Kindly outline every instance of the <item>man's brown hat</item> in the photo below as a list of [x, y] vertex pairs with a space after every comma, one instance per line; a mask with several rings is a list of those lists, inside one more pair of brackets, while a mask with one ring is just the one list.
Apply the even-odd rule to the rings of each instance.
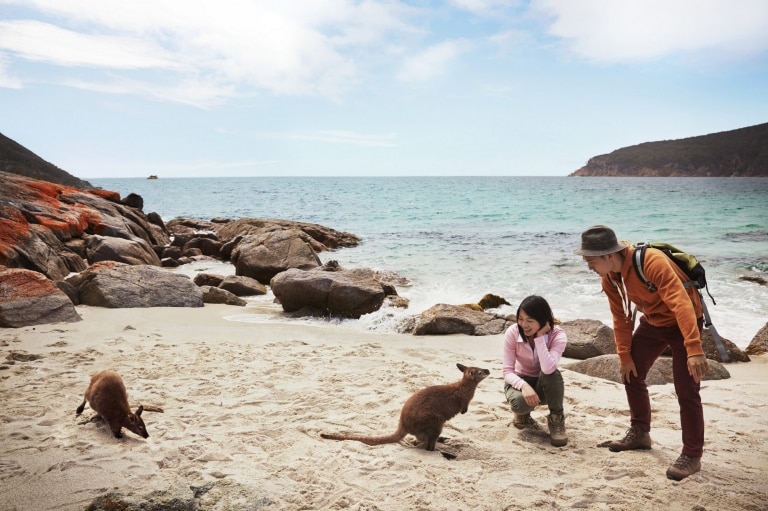
[[626, 243], [618, 241], [614, 231], [606, 226], [600, 225], [596, 225], [583, 232], [581, 236], [581, 248], [574, 250], [574, 254], [585, 256], [600, 256], [621, 251], [628, 246]]

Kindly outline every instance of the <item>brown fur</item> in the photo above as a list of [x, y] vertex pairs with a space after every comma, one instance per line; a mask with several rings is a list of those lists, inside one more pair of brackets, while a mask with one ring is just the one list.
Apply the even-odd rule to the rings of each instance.
[[418, 391], [407, 400], [402, 408], [398, 428], [393, 434], [382, 436], [365, 436], [349, 434], [322, 433], [320, 437], [335, 440], [355, 440], [371, 445], [376, 445], [399, 442], [408, 434], [415, 436], [418, 440], [425, 443], [427, 451], [434, 451], [436, 442], [443, 439], [440, 436], [445, 423], [459, 413], [467, 413], [469, 403], [472, 399], [477, 385], [490, 374], [490, 370], [473, 367], [466, 367], [461, 364], [457, 364], [458, 369], [464, 373], [462, 379], [451, 384], [431, 386]]
[[129, 405], [125, 386], [120, 375], [114, 371], [107, 370], [94, 373], [86, 390], [83, 402], [76, 410], [76, 414], [80, 415], [83, 411], [87, 400], [93, 410], [107, 422], [115, 437], [122, 438], [121, 428], [123, 427], [144, 438], [148, 438], [148, 434], [144, 423], [140, 416], [143, 410], [143, 406], [139, 406], [135, 413], [131, 412]]

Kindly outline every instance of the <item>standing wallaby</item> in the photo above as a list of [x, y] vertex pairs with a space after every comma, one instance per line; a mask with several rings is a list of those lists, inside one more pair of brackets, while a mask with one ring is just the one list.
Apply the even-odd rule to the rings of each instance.
[[451, 384], [431, 386], [418, 391], [409, 398], [402, 408], [398, 428], [394, 433], [384, 436], [366, 436], [347, 434], [335, 434], [321, 433], [322, 438], [337, 440], [355, 440], [371, 445], [377, 445], [401, 441], [408, 433], [414, 436], [420, 441], [426, 443], [426, 450], [434, 451], [437, 440], [443, 440], [440, 436], [445, 423], [459, 413], [467, 413], [469, 403], [472, 399], [477, 385], [490, 374], [489, 370], [457, 364], [458, 369], [464, 373], [462, 379]]
[[120, 374], [110, 370], [105, 370], [93, 374], [85, 393], [83, 403], [76, 409], [76, 414], [80, 415], [83, 411], [87, 400], [93, 410], [107, 422], [115, 437], [122, 438], [121, 428], [123, 427], [144, 438], [149, 438], [144, 422], [140, 417], [143, 411], [143, 406], [139, 406], [135, 413], [131, 413], [127, 397], [126, 389]]

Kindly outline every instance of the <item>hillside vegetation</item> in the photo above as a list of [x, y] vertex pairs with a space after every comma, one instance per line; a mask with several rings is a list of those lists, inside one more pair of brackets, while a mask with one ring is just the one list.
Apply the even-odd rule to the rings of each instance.
[[0, 171], [20, 175], [26, 177], [83, 189], [90, 189], [94, 188], [91, 184], [74, 176], [41, 158], [31, 151], [9, 138], [0, 133]]
[[570, 174], [570, 176], [635, 176], [658, 177], [768, 177], [768, 123], [729, 131], [675, 140], [649, 142], [616, 150], [608, 154], [593, 157], [588, 161], [587, 165]]

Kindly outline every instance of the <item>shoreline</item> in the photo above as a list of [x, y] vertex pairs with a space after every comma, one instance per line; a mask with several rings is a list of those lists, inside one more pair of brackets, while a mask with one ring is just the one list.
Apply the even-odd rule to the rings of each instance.
[[[397, 324], [408, 316], [418, 314], [438, 303], [470, 303], [482, 296], [465, 297], [465, 300], [434, 300], [419, 307], [410, 304], [408, 309], [383, 308], [376, 312], [351, 320], [340, 320], [341, 324], [328, 322], [322, 319], [305, 318], [301, 319], [286, 318], [281, 307], [275, 303], [270, 289], [265, 296], [245, 297], [248, 303], [245, 307], [228, 315], [232, 321], [251, 323], [285, 323], [291, 325], [311, 325], [321, 327], [340, 327], [361, 333], [384, 334], [396, 334]], [[759, 315], [751, 315], [754, 323], [751, 328], [741, 328], [740, 334], [734, 335], [732, 325], [736, 321], [743, 325], [744, 317], [731, 317], [706, 297], [714, 326], [722, 337], [732, 342], [741, 350], [746, 350], [749, 345], [764, 325], [764, 321], [757, 319]], [[599, 281], [597, 281], [589, 297], [593, 300], [594, 304], [576, 312], [571, 308], [565, 311], [568, 315], [559, 314], [558, 319], [564, 322], [582, 319], [597, 319], [612, 328], [612, 320], [605, 296], [599, 293]], [[202, 259], [170, 270], [186, 275], [192, 280], [198, 273], [209, 273], [225, 275], [235, 275], [235, 268], [232, 262], [209, 259]], [[401, 295], [409, 299], [413, 291], [410, 287], [398, 290]], [[502, 306], [502, 313], [515, 313], [516, 304], [513, 300], [514, 306]]]
[[[545, 437], [527, 436], [511, 427], [512, 414], [504, 400], [501, 373], [501, 335], [481, 337], [460, 335], [432, 336], [366, 332], [335, 326], [232, 321], [225, 318], [242, 312], [242, 308], [208, 304], [201, 308], [109, 309], [77, 306], [83, 322], [0, 330], [4, 367], [0, 383], [6, 405], [1, 415], [0, 498], [4, 509], [83, 509], [97, 496], [112, 490], [129, 493], [226, 479], [257, 487], [280, 509], [524, 509], [534, 507], [602, 509], [691, 509], [695, 504], [710, 509], [759, 509], [768, 499], [765, 474], [768, 469], [768, 449], [763, 440], [768, 428], [768, 356], [751, 357], [753, 362], [726, 365], [732, 378], [701, 384], [708, 434], [701, 472], [679, 483], [667, 480], [663, 472], [680, 452], [679, 414], [672, 385], [649, 387], [654, 411], [653, 450], [616, 454], [596, 446], [602, 441], [623, 435], [628, 425], [625, 395], [620, 385], [565, 370], [568, 446], [554, 449]], [[400, 408], [410, 394], [422, 387], [458, 380], [457, 362], [488, 368], [492, 375], [480, 384], [468, 412], [447, 422], [443, 434], [451, 439], [442, 449], [458, 456], [452, 461], [413, 445], [411, 436], [401, 443], [371, 447], [358, 442], [339, 442], [320, 439], [320, 432], [344, 430], [378, 435], [394, 431]], [[141, 403], [165, 410], [143, 414], [150, 437], [146, 441], [126, 431], [122, 440], [114, 439], [103, 422], [82, 423], [94, 414], [88, 406], [79, 419], [74, 414], [92, 373], [109, 367], [123, 374], [131, 406]], [[10, 351], [41, 356], [38, 360], [7, 362]], [[546, 430], [546, 410], [540, 407], [532, 414]]]

